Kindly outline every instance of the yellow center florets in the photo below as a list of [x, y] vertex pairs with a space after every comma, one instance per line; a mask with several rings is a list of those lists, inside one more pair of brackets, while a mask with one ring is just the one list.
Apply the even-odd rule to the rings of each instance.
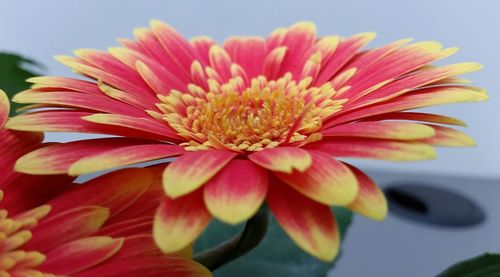
[[301, 142], [313, 134], [321, 127], [322, 119], [340, 109], [343, 100], [332, 100], [336, 92], [329, 83], [316, 87], [310, 87], [311, 78], [307, 78], [299, 82], [293, 81], [290, 73], [279, 79], [270, 81], [262, 76], [252, 79], [249, 85], [245, 86], [241, 78], [234, 78], [224, 85], [209, 82], [210, 86], [207, 92], [198, 86], [190, 85], [188, 92], [173, 91], [167, 96], [158, 96], [162, 102], [159, 106], [165, 113], [163, 119], [183, 137], [190, 141], [183, 145], [189, 150], [198, 150], [214, 148], [221, 149], [229, 149], [237, 151], [257, 151], [267, 148], [272, 148], [281, 144]]
[[[34, 269], [43, 263], [46, 257], [42, 253], [35, 251], [26, 251], [22, 249], [23, 245], [29, 241], [32, 237], [31, 229], [37, 225], [38, 221], [47, 215], [50, 210], [50, 206], [44, 205], [9, 218], [8, 211], [4, 209], [0, 209], [0, 276], [42, 276], [42, 273]], [[0, 202], [2, 201], [3, 193], [0, 189]]]

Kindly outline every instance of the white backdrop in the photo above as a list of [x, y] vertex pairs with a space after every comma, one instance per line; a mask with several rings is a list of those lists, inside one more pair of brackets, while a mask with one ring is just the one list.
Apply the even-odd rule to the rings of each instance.
[[[345, 36], [364, 31], [377, 31], [378, 38], [373, 45], [377, 45], [401, 38], [412, 37], [418, 40], [438, 40], [446, 46], [459, 46], [462, 51], [447, 60], [448, 63], [464, 61], [479, 61], [486, 67], [482, 71], [468, 75], [475, 83], [488, 89], [492, 99], [486, 103], [457, 105], [437, 108], [432, 110], [466, 120], [469, 126], [466, 131], [477, 139], [477, 148], [461, 149], [440, 149], [437, 161], [399, 164], [364, 161], [355, 162], [367, 168], [419, 173], [432, 173], [500, 179], [500, 129], [498, 121], [500, 117], [500, 99], [496, 96], [500, 86], [500, 37], [498, 31], [500, 24], [498, 13], [500, 2], [494, 0], [486, 1], [447, 0], [435, 1], [403, 1], [399, 0], [381, 1], [268, 1], [261, 0], [247, 1], [146, 1], [95, 0], [79, 1], [52, 0], [48, 1], [0, 0], [0, 50], [18, 52], [29, 56], [46, 65], [50, 74], [71, 75], [70, 71], [55, 62], [51, 57], [56, 54], [70, 54], [72, 50], [79, 48], [103, 48], [116, 45], [115, 37], [131, 37], [132, 28], [147, 25], [150, 18], [155, 18], [169, 22], [187, 37], [203, 34], [209, 35], [221, 42], [226, 36], [237, 34], [265, 35], [276, 27], [288, 25], [298, 20], [311, 20], [317, 23], [320, 34], [338, 33]], [[50, 134], [47, 139], [63, 141], [76, 136]]]

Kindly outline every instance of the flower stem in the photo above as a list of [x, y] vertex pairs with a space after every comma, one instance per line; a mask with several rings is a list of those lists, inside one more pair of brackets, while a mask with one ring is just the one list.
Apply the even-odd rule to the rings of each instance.
[[262, 207], [253, 217], [248, 220], [242, 232], [234, 237], [212, 248], [197, 254], [193, 257], [194, 260], [200, 263], [210, 270], [213, 271], [229, 262], [234, 260], [244, 255], [257, 246], [263, 239], [267, 231], [269, 223], [269, 215], [267, 207]]

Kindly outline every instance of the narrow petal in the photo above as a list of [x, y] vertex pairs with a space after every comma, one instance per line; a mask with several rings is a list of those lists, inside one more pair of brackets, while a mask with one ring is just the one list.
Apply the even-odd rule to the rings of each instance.
[[227, 52], [221, 47], [217, 45], [213, 45], [210, 49], [209, 54], [210, 66], [215, 70], [217, 74], [221, 79], [221, 83], [226, 83], [231, 77], [231, 69], [230, 71], [232, 61]]
[[308, 152], [302, 149], [294, 147], [275, 147], [277, 148], [266, 149], [252, 154], [248, 156], [249, 159], [260, 166], [273, 171], [288, 173], [292, 173], [293, 169], [303, 172], [308, 169], [311, 165], [312, 161], [311, 157]]
[[176, 133], [166, 124], [163, 124], [153, 119], [145, 117], [135, 117], [126, 115], [114, 114], [95, 114], [87, 116], [81, 118], [85, 120], [96, 123], [117, 126], [135, 129], [169, 137], [169, 138], [178, 140], [180, 139]]
[[315, 201], [319, 202], [326, 205], [339, 205], [344, 206], [352, 202], [355, 198], [358, 191], [358, 185], [355, 177], [349, 168], [329, 155], [325, 153], [317, 151], [308, 151], [312, 159], [312, 164], [306, 171], [302, 172], [295, 171], [290, 174], [276, 172], [275, 174], [286, 183], [301, 193]]
[[166, 253], [170, 253], [180, 251], [192, 243], [205, 229], [209, 223], [212, 217], [206, 208], [203, 199], [203, 193], [201, 189], [176, 199], [171, 199], [166, 195], [157, 210], [153, 227], [153, 235], [156, 243], [161, 250]]
[[80, 159], [114, 149], [119, 149], [125, 147], [140, 146], [148, 143], [148, 141], [124, 138], [100, 138], [95, 139], [76, 141], [66, 143], [54, 144], [33, 151], [19, 158], [16, 163], [15, 167], [15, 171], [31, 174], [47, 175], [54, 174], [63, 174], [67, 173], [72, 165]]
[[[172, 52], [165, 49], [153, 30], [145, 28], [138, 28], [134, 30], [134, 34], [139, 44], [141, 49], [132, 49], [141, 54], [140, 60], [145, 61], [144, 57], [149, 58], [149, 60], [158, 62], [165, 70], [172, 73], [176, 73], [180, 68], [178, 63], [176, 59]], [[175, 74], [175, 77], [182, 81], [184, 84], [189, 82], [189, 74]], [[136, 62], [128, 64], [131, 66]], [[132, 47], [126, 47], [130, 49]]]
[[443, 86], [437, 87], [425, 88], [411, 92], [391, 100], [353, 111], [346, 111], [341, 115], [334, 115], [331, 120], [328, 120], [324, 127], [325, 129], [339, 124], [382, 114], [439, 105], [464, 102], [475, 102], [487, 100], [488, 96], [484, 90], [476, 87], [464, 86]]
[[49, 202], [54, 213], [60, 212], [81, 205], [97, 205], [109, 208], [112, 217], [117, 215], [126, 209], [130, 206], [149, 189], [153, 181], [153, 174], [151, 170], [146, 168], [128, 168], [112, 172], [89, 181], [81, 185], [76, 186]]
[[392, 113], [388, 113], [377, 116], [370, 117], [365, 119], [369, 121], [392, 120], [409, 120], [425, 122], [434, 123], [453, 125], [462, 126], [466, 126], [465, 122], [456, 118], [441, 115], [425, 113], [413, 112], [396, 112]]
[[7, 120], [10, 110], [10, 106], [8, 97], [7, 96], [4, 91], [0, 89], [0, 128], [3, 128], [4, 125]]
[[100, 96], [101, 92], [96, 83], [87, 81], [70, 78], [55, 76], [38, 76], [36, 77], [31, 77], [25, 81], [35, 84], [33, 85], [38, 89], [42, 89], [52, 88], [61, 91], [67, 90], [80, 92], [82, 93], [99, 94]]
[[48, 104], [52, 106], [72, 107], [108, 113], [112, 113], [125, 114], [133, 116], [144, 116], [144, 111], [122, 102], [112, 100], [104, 94], [98, 95], [67, 91], [43, 92], [32, 90], [27, 90], [16, 94], [11, 101], [18, 103], [37, 103]]
[[343, 96], [347, 97], [351, 95], [354, 97], [356, 104], [353, 104], [353, 107], [360, 107], [391, 99], [410, 91], [415, 88], [424, 86], [457, 75], [472, 72], [481, 69], [481, 64], [470, 62], [468, 63], [462, 63], [443, 66], [429, 69], [421, 70], [407, 76], [398, 79], [384, 86], [365, 95], [362, 93], [356, 93], [352, 88]]
[[345, 64], [357, 53], [360, 48], [367, 44], [375, 38], [375, 33], [362, 33], [341, 41], [337, 47], [335, 51], [328, 60], [325, 60], [325, 63], [320, 72], [314, 84], [322, 84], [326, 82], [332, 78], [342, 67]]
[[[88, 51], [84, 50], [79, 50], [78, 53], [88, 59], [86, 62], [84, 59], [64, 56], [57, 56], [56, 59], [63, 64], [82, 74], [89, 76], [96, 80], [100, 80], [105, 83], [122, 90], [127, 91], [132, 94], [143, 95], [142, 97], [153, 96], [153, 92], [136, 71], [132, 70], [109, 54], [92, 50]], [[92, 60], [94, 63], [89, 63], [88, 60]], [[103, 61], [102, 65], [97, 59]]]
[[266, 55], [266, 47], [265, 42], [262, 38], [258, 37], [233, 37], [235, 38], [230, 38], [224, 42], [224, 47], [229, 54], [231, 58], [231, 60], [241, 66], [247, 75], [249, 79], [253, 78], [261, 74], [265, 59]]
[[116, 239], [109, 237], [88, 237], [65, 244], [58, 247], [47, 253], [47, 260], [38, 269], [55, 274], [67, 275], [76, 273], [99, 264], [105, 261], [118, 252], [123, 244], [123, 239]]
[[222, 221], [232, 224], [238, 224], [250, 218], [259, 208], [264, 200], [267, 190], [268, 182], [268, 178], [266, 170], [247, 160], [232, 160], [214, 177], [208, 181], [204, 188], [204, 200], [207, 208], [213, 216]]
[[375, 122], [357, 122], [340, 125], [321, 131], [321, 134], [326, 137], [355, 137], [378, 138], [383, 139], [406, 140], [412, 140], [432, 137], [435, 133], [431, 127], [423, 124], [400, 122]]
[[427, 144], [416, 142], [403, 142], [377, 139], [345, 138], [338, 138], [330, 140], [326, 140], [316, 143], [308, 144], [307, 149], [322, 151], [336, 157], [345, 157], [384, 160], [393, 161], [409, 161], [435, 159], [436, 155], [435, 149]]
[[61, 110], [47, 110], [45, 111], [41, 111], [22, 114], [11, 119], [5, 124], [5, 128], [23, 131], [60, 132], [73, 132], [82, 133], [105, 134], [129, 137], [160, 140], [170, 140], [168, 129], [165, 127], [166, 134], [151, 133], [140, 129], [135, 129], [113, 125], [107, 125], [95, 123], [81, 119], [84, 117], [92, 115], [94, 113], [77, 111]]
[[340, 237], [335, 219], [329, 207], [325, 205], [318, 203], [306, 197], [279, 181], [273, 180], [270, 184], [267, 199], [270, 208], [278, 222], [295, 243], [305, 251], [323, 261], [330, 261], [334, 259], [338, 253], [340, 241]]
[[285, 47], [278, 47], [274, 49], [269, 53], [268, 53], [265, 59], [263, 67], [263, 75], [267, 77], [268, 81], [269, 80], [277, 79], [280, 75], [281, 67], [282, 67], [282, 63], [287, 52], [287, 48]]
[[188, 277], [208, 277], [212, 276], [209, 270], [197, 263], [191, 260], [183, 258], [164, 256], [166, 257], [156, 257], [134, 258], [125, 259], [110, 263], [105, 263], [101, 265], [73, 275], [75, 277], [89, 277], [102, 276], [111, 277], [134, 276], [150, 277], [165, 276]]
[[183, 155], [179, 157], [166, 168], [163, 174], [163, 183], [165, 192], [171, 197], [175, 198], [189, 193], [195, 190], [206, 182], [215, 175], [238, 154], [234, 152], [215, 150], [207, 150], [203, 151], [187, 152]]
[[436, 135], [432, 137], [419, 140], [421, 142], [436, 146], [447, 147], [467, 147], [476, 146], [475, 141], [473, 138], [462, 132], [451, 128], [441, 126], [433, 125], [428, 125], [435, 130]]
[[109, 209], [98, 206], [79, 206], [56, 214], [52, 211], [48, 216], [31, 230], [33, 237], [23, 248], [29, 250], [34, 250], [42, 252], [47, 252], [62, 244], [91, 235], [102, 226], [109, 216]]
[[155, 143], [157, 144], [134, 145], [116, 148], [106, 151], [102, 151], [94, 155], [86, 156], [73, 163], [68, 170], [68, 174], [75, 176], [95, 172], [143, 162], [155, 160], [179, 155], [185, 152], [181, 146]]
[[196, 56], [194, 49], [187, 40], [180, 35], [175, 29], [168, 25], [163, 22], [156, 20], [151, 20], [151, 26], [153, 31], [156, 37], [165, 50], [173, 61], [187, 74], [189, 75], [191, 63], [195, 60]]
[[207, 66], [209, 63], [209, 50], [212, 46], [216, 44], [214, 40], [209, 37], [205, 36], [199, 36], [195, 37], [191, 37], [190, 43], [195, 50], [197, 54], [198, 58], [198, 61], [202, 64], [200, 65]]
[[387, 216], [388, 207], [386, 199], [382, 191], [378, 187], [372, 179], [358, 169], [350, 165], [346, 164], [354, 174], [356, 176], [359, 186], [359, 191], [354, 201], [350, 204], [347, 207], [353, 211], [371, 219], [376, 220], [382, 220]]
[[288, 28], [287, 32], [283, 40], [282, 45], [288, 49], [280, 70], [280, 76], [288, 72], [291, 72], [294, 79], [299, 80], [302, 67], [306, 59], [306, 55], [316, 40], [316, 26], [311, 22], [298, 22]]

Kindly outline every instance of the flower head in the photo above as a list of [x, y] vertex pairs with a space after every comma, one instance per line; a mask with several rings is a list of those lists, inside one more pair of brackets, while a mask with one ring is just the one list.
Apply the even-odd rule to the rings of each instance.
[[[6, 95], [0, 90], [0, 155], [3, 159], [0, 163], [0, 240], [0, 276], [156, 276], [172, 274], [176, 276], [210, 276], [210, 272], [190, 259], [189, 249], [185, 249], [173, 256], [165, 256], [156, 246], [151, 234], [154, 212], [162, 197], [160, 181], [154, 178], [155, 174], [153, 169], [130, 169], [113, 172], [80, 185], [71, 184], [74, 178], [66, 175], [53, 175], [45, 176], [25, 175], [13, 171], [14, 162], [22, 155], [41, 146], [43, 137], [40, 133], [10, 131], [2, 127], [7, 118], [9, 106]], [[144, 201], [153, 202], [153, 205], [145, 205]]]
[[107, 134], [117, 137], [86, 140], [53, 145], [28, 153], [17, 162], [16, 169], [24, 173], [77, 175], [157, 159], [176, 157], [163, 171], [163, 186], [166, 194], [156, 214], [154, 233], [157, 244], [166, 252], [176, 251], [190, 244], [205, 228], [212, 217], [234, 224], [247, 220], [266, 201], [278, 221], [291, 238], [304, 250], [323, 260], [332, 260], [337, 253], [340, 238], [329, 205], [345, 206], [365, 216], [379, 220], [384, 218], [387, 208], [384, 196], [371, 179], [352, 166], [336, 159], [346, 157], [401, 161], [430, 159], [435, 157], [433, 146], [470, 146], [474, 140], [461, 132], [441, 125], [463, 125], [462, 121], [449, 117], [406, 110], [448, 103], [481, 101], [488, 98], [482, 89], [470, 86], [455, 76], [479, 69], [478, 63], [461, 63], [436, 67], [429, 64], [456, 53], [456, 48], [444, 48], [437, 42], [411, 42], [407, 38], [371, 50], [359, 50], [374, 38], [374, 33], [364, 33], [347, 38], [332, 36], [317, 37], [314, 24], [302, 22], [274, 31], [267, 37], [231, 37], [221, 47], [208, 37], [196, 37], [188, 41], [171, 27], [159, 21], [152, 21], [151, 28], [140, 28], [135, 31], [136, 40], [119, 40], [124, 47], [112, 48], [107, 52], [86, 49], [75, 51], [76, 57], [57, 57], [60, 61], [91, 81], [57, 77], [39, 77], [30, 79], [34, 84], [32, 88], [17, 95], [13, 101], [35, 104], [31, 108], [50, 108], [19, 115], [7, 123], [8, 128], [31, 131], [59, 131]]

